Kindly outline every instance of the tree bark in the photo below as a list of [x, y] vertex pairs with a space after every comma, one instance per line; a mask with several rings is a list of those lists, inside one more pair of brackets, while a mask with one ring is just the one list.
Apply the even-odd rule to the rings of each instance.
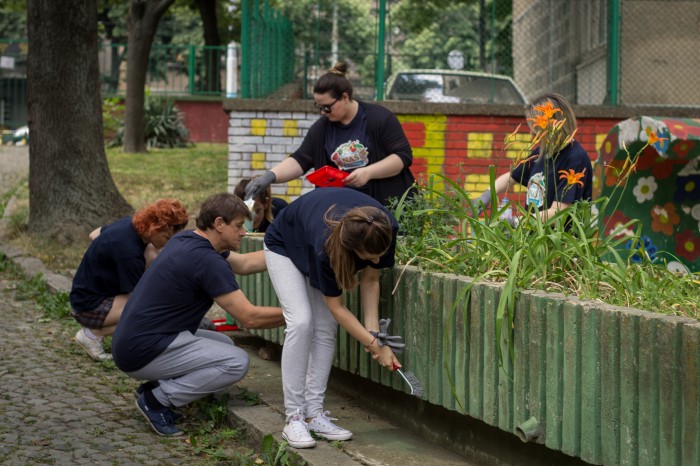
[[[216, 0], [195, 0], [202, 21], [205, 46], [209, 47], [220, 46], [221, 41], [218, 29], [218, 25], [216, 5]], [[205, 48], [204, 57], [205, 69], [201, 78], [201, 89], [207, 92], [219, 92], [221, 89], [220, 75], [221, 67], [221, 52], [213, 48]]]
[[96, 1], [88, 0], [29, 0], [27, 9], [29, 49], [27, 63], [27, 86], [29, 125], [31, 137], [30, 146], [29, 196], [30, 200], [29, 227], [30, 232], [67, 241], [133, 211], [131, 207], [118, 191], [110, 173], [104, 148], [98, 58], [98, 46]]
[[130, 0], [128, 25], [127, 68], [127, 88], [125, 106], [124, 151], [128, 153], [146, 152], [146, 147], [144, 135], [144, 113], [145, 89], [148, 61], [153, 39], [159, 22], [162, 16], [175, 0]]

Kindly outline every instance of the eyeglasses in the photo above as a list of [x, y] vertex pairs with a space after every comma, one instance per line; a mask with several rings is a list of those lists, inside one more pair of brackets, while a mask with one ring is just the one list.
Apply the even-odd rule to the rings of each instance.
[[331, 113], [333, 105], [339, 100], [339, 98], [334, 100], [334, 102], [325, 105], [319, 104], [315, 102], [313, 104], [314, 107], [320, 111], [326, 113]]

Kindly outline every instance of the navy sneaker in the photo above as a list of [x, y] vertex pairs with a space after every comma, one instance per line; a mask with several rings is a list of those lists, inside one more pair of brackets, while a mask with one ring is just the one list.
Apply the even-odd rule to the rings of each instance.
[[175, 427], [172, 415], [172, 411], [168, 408], [164, 408], [156, 410], [149, 408], [146, 403], [144, 395], [141, 394], [136, 401], [137, 408], [149, 422], [152, 427], [159, 435], [175, 437], [183, 435], [183, 431]]
[[[133, 393], [135, 399], [137, 399], [147, 390], [153, 389], [158, 386], [158, 383], [149, 381], [141, 384], [137, 388]], [[180, 411], [175, 409], [171, 409], [171, 416], [174, 423], [179, 422], [185, 415]]]

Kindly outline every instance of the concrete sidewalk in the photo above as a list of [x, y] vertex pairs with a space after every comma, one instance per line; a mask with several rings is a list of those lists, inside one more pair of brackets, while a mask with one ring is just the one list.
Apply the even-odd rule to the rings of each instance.
[[[71, 340], [77, 328], [41, 321], [42, 312], [34, 303], [16, 299], [17, 281], [0, 280], [0, 319], [0, 463], [15, 465], [42, 464], [149, 464], [202, 464], [202, 459], [192, 447], [183, 447], [178, 440], [161, 438], [152, 432], [135, 408], [132, 393], [138, 383], [118, 371], [112, 363], [95, 363]], [[313, 466], [330, 465], [546, 465], [583, 464], [578, 460], [534, 444], [522, 444], [515, 436], [479, 421], [439, 408], [414, 397], [334, 369], [328, 388], [325, 407], [340, 425], [354, 432], [353, 440], [345, 442], [318, 441], [316, 447], [309, 449], [287, 449], [300, 464], [303, 460]], [[247, 441], [259, 451], [263, 437], [271, 433], [279, 443], [284, 425], [280, 363], [257, 356], [261, 340], [244, 332], [231, 332], [232, 339], [250, 352], [251, 367], [246, 377], [231, 389], [230, 421], [246, 433]], [[68, 292], [72, 283], [68, 277], [48, 271], [41, 262], [0, 240], [0, 252], [14, 261], [30, 276], [40, 274], [53, 290]], [[7, 186], [26, 174], [26, 151], [12, 149], [12, 163], [0, 164], [0, 195], [10, 190]], [[246, 391], [260, 398], [260, 404], [248, 406], [236, 395]], [[0, 239], [8, 219], [4, 214], [0, 222]], [[459, 449], [463, 456], [453, 452], [444, 445]], [[221, 317], [214, 308], [208, 317]], [[0, 149], [0, 157], [9, 154]]]
[[[0, 464], [18, 465], [39, 464], [200, 464], [191, 450], [176, 447], [178, 440], [165, 439], [154, 434], [137, 412], [131, 394], [139, 383], [125, 377], [117, 370], [91, 360], [72, 340], [74, 329], [70, 326], [41, 322], [41, 311], [34, 303], [15, 300], [16, 282], [2, 281], [0, 287], [5, 296], [0, 302], [0, 385], [3, 395], [0, 400]], [[470, 464], [461, 457], [426, 441], [362, 406], [362, 396], [354, 397], [332, 387], [328, 390], [326, 407], [340, 423], [354, 432], [354, 438], [335, 447], [321, 440], [315, 448], [302, 450], [288, 449], [310, 465], [455, 465]], [[233, 339], [250, 352], [251, 365], [248, 375], [231, 389], [230, 421], [246, 433], [247, 440], [259, 450], [263, 437], [271, 433], [279, 443], [284, 424], [280, 363], [262, 359], [253, 345], [260, 340], [242, 332], [232, 332]], [[66, 291], [71, 281], [42, 269], [41, 263], [4, 244], [0, 244], [0, 252], [10, 257], [30, 274], [45, 273], [59, 290]], [[245, 390], [259, 397], [261, 404], [249, 406], [235, 396]]]
[[[0, 399], [0, 464], [18, 465], [39, 464], [201, 464], [193, 451], [175, 446], [177, 441], [159, 437], [152, 432], [137, 412], [131, 393], [139, 383], [126, 378], [117, 370], [92, 361], [72, 340], [74, 328], [41, 321], [41, 310], [33, 303], [15, 299], [16, 281], [0, 281], [4, 297], [0, 302], [0, 385], [3, 395]], [[470, 464], [462, 457], [424, 440], [366, 407], [365, 398], [374, 394], [353, 392], [353, 387], [332, 382], [327, 394], [326, 409], [339, 419], [338, 423], [354, 432], [352, 441], [330, 443], [320, 440], [315, 448], [300, 450], [288, 448], [288, 452], [311, 465], [459, 465]], [[231, 395], [230, 421], [246, 433], [247, 439], [259, 452], [263, 437], [271, 433], [279, 443], [284, 425], [280, 362], [261, 359], [255, 346], [260, 340], [244, 332], [230, 332], [233, 339], [250, 352], [251, 365], [248, 375], [230, 390], [233, 396], [245, 390], [260, 397], [261, 404], [249, 406]], [[69, 292], [71, 284], [70, 278], [50, 271], [39, 260], [0, 240], [0, 252], [19, 265], [28, 276], [40, 274], [54, 291]], [[11, 162], [2, 167], [6, 174], [0, 181], [4, 189], [26, 176], [25, 151], [12, 149]], [[4, 232], [12, 206], [11, 199], [0, 221], [0, 239]], [[395, 393], [399, 400], [410, 395]], [[220, 317], [214, 309], [208, 317]]]
[[[368, 408], [364, 398], [373, 396], [383, 398], [379, 393], [361, 389], [350, 383], [346, 383], [341, 387], [340, 374], [333, 373], [325, 402], [325, 409], [331, 412], [332, 417], [338, 418], [337, 424], [354, 432], [353, 440], [345, 442], [335, 442], [317, 441], [316, 447], [309, 449], [290, 449], [311, 465], [400, 465], [404, 466], [421, 465], [460, 465], [477, 464], [424, 439], [394, 421], [388, 420], [375, 411]], [[281, 432], [284, 425], [281, 373], [279, 362], [262, 360], [254, 350], [250, 349], [251, 367], [246, 377], [236, 385], [237, 390], [244, 389], [261, 397], [263, 404], [247, 407], [240, 400], [231, 408], [230, 413], [234, 422], [246, 428], [253, 442], [259, 442], [265, 434], [271, 433], [278, 441], [282, 441]], [[413, 402], [408, 395], [397, 393], [393, 403], [404, 401], [409, 405]]]

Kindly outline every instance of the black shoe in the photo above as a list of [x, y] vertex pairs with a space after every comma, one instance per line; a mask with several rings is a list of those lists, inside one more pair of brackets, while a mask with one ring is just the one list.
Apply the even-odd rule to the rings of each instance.
[[142, 414], [149, 422], [151, 426], [159, 435], [175, 437], [178, 436], [182, 436], [184, 432], [175, 426], [172, 416], [172, 411], [168, 408], [163, 408], [155, 410], [148, 407], [145, 401], [144, 395], [140, 395], [136, 402], [137, 407]]
[[[151, 390], [159, 386], [159, 383], [156, 381], [149, 381], [141, 384], [137, 388], [133, 393], [135, 399], [137, 399], [147, 390]], [[172, 418], [175, 423], [179, 422], [185, 415], [180, 411], [175, 409], [170, 409]]]

